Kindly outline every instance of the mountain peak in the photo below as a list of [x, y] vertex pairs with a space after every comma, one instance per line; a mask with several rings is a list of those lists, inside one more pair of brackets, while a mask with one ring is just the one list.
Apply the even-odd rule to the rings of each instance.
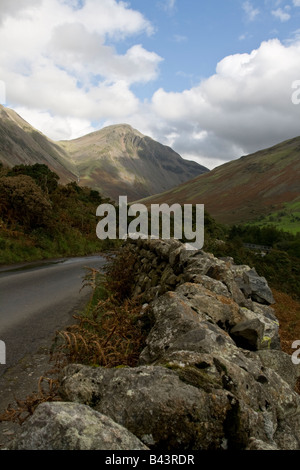
[[128, 124], [114, 124], [97, 131], [76, 139], [60, 143], [70, 156], [80, 175], [80, 183], [97, 189], [111, 198], [117, 200], [120, 195], [127, 195], [129, 201], [133, 201], [168, 189], [208, 170], [197, 163], [185, 160], [173, 150], [146, 136]]
[[130, 125], [125, 123], [120, 123], [122, 124], [116, 124], [104, 127], [102, 130], [103, 131], [105, 130], [114, 132], [118, 132], [122, 133], [122, 132], [126, 133], [128, 132], [136, 134], [142, 137], [144, 136], [143, 134], [136, 129], [134, 128]]
[[146, 136], [128, 124], [115, 124], [76, 139], [54, 142], [32, 127], [11, 109], [0, 107], [0, 162], [9, 166], [40, 163], [46, 164], [62, 178], [62, 182], [73, 181], [79, 181], [81, 185], [88, 186], [115, 200], [121, 195], [127, 195], [129, 202], [167, 190], [208, 170], [197, 163], [185, 160], [173, 150]]

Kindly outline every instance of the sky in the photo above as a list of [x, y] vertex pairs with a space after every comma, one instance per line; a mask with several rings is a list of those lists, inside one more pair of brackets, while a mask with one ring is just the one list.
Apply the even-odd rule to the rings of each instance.
[[73, 139], [112, 124], [125, 123], [166, 145], [170, 146], [184, 158], [194, 160], [211, 169], [231, 160], [300, 135], [300, 104], [292, 98], [300, 87], [300, 0], [127, 0], [0, 0], [0, 101], [6, 106], [13, 109], [32, 125], [55, 141]]

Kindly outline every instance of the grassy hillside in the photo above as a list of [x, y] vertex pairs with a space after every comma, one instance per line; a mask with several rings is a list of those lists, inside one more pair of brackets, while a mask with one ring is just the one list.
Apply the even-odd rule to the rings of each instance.
[[295, 234], [300, 232], [300, 197], [293, 202], [283, 204], [281, 209], [271, 212], [269, 215], [261, 216], [255, 221], [251, 222], [249, 224], [261, 227], [266, 226], [273, 226], [281, 230]]
[[299, 220], [300, 176], [300, 136], [272, 147], [241, 158], [222, 165], [208, 173], [200, 176], [171, 190], [143, 200], [146, 204], [162, 202], [173, 203], [194, 203], [205, 204], [206, 210], [219, 222], [230, 224], [256, 222], [264, 224], [273, 220], [268, 217], [273, 217], [276, 223], [283, 228], [288, 228], [295, 232], [300, 228]]

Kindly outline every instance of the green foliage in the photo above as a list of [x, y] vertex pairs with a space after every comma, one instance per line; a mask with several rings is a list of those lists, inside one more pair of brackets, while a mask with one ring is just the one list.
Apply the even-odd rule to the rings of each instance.
[[[285, 292], [296, 298], [300, 298], [300, 236], [285, 232], [269, 226], [263, 227], [240, 225], [241, 226], [224, 227], [224, 232], [225, 236], [218, 240], [214, 237], [206, 238], [205, 249], [211, 252], [218, 257], [232, 257], [237, 264], [246, 264], [256, 269], [259, 275], [264, 276], [272, 288]], [[250, 244], [266, 246], [271, 248], [270, 252], [264, 253], [258, 249], [254, 250], [248, 249], [245, 244]]]
[[228, 229], [228, 239], [234, 241], [241, 241], [245, 243], [268, 246], [274, 249], [287, 252], [290, 256], [299, 257], [300, 251], [300, 233], [294, 235], [291, 233], [280, 230], [273, 226], [266, 226], [260, 227], [256, 226], [242, 225], [237, 226], [235, 225]]
[[49, 222], [51, 217], [51, 202], [37, 185], [31, 177], [23, 175], [19, 175], [14, 177], [8, 177], [10, 176], [0, 178], [0, 211], [1, 217], [12, 225], [16, 222], [26, 229], [31, 229], [34, 227], [46, 226]]
[[64, 186], [58, 183], [58, 176], [44, 165], [20, 165], [9, 170], [7, 168], [0, 172], [0, 263], [11, 263], [60, 256], [79, 256], [111, 249], [114, 245], [114, 241], [107, 240], [103, 241], [99, 240], [96, 235], [96, 209], [102, 201], [101, 195], [92, 189], [78, 186], [75, 181]]
[[210, 238], [224, 238], [226, 235], [227, 231], [226, 227], [221, 224], [217, 223], [213, 217], [206, 211], [204, 213], [204, 221], [205, 239]]
[[275, 227], [279, 230], [283, 230], [285, 232], [289, 232], [295, 234], [300, 233], [300, 201], [298, 197], [298, 200], [293, 201], [285, 204], [278, 210], [273, 211], [272, 214], [262, 215], [255, 221], [251, 222], [251, 225], [254, 225], [262, 227], [263, 226], [271, 225]]
[[52, 193], [58, 186], [59, 176], [55, 173], [49, 169], [49, 167], [44, 164], [36, 164], [32, 165], [18, 165], [14, 167], [8, 172], [7, 176], [13, 176], [26, 175], [31, 177], [35, 182], [39, 186], [40, 186], [43, 191], [47, 193]]

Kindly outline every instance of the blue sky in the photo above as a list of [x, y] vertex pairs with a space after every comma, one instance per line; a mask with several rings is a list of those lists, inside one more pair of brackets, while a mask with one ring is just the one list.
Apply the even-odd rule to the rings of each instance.
[[[214, 74], [218, 62], [228, 55], [249, 52], [259, 47], [262, 42], [271, 39], [278, 38], [284, 41], [292, 39], [300, 26], [300, 8], [295, 6], [293, 2], [261, 1], [248, 2], [241, 0], [185, 0], [165, 1], [133, 0], [129, 2], [131, 7], [143, 13], [154, 25], [155, 31], [153, 35], [142, 38], [143, 46], [158, 53], [164, 60], [160, 67], [160, 74], [156, 82], [139, 91], [141, 97], [146, 95], [150, 96], [155, 89], [161, 86], [168, 91], [181, 91], [196, 85], [202, 79]], [[127, 41], [126, 46], [132, 45], [135, 41]], [[120, 51], [125, 47], [121, 45]]]
[[75, 138], [108, 125], [123, 122], [173, 148], [185, 158], [195, 160], [210, 168], [300, 134], [300, 107], [291, 102], [293, 82], [300, 79], [300, 0], [129, 0], [124, 2], [117, 0], [1, 0], [0, 5], [0, 57], [0, 81], [6, 85], [6, 105], [14, 109], [31, 124], [54, 140]]

